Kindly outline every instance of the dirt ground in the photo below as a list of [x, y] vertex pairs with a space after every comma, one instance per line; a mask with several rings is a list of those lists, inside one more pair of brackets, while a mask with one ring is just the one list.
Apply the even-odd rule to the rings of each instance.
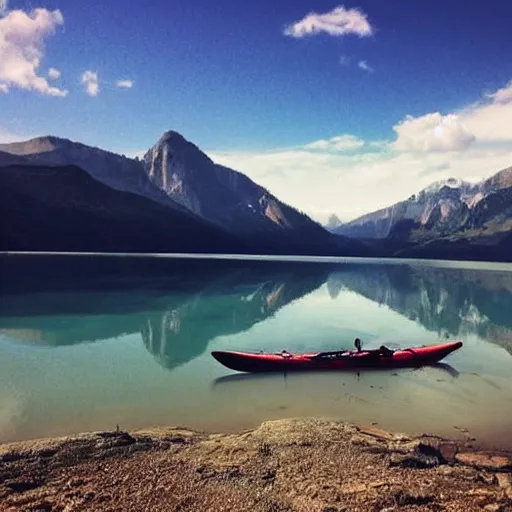
[[431, 436], [414, 438], [384, 431], [372, 426], [359, 426], [317, 419], [296, 419], [265, 422], [257, 429], [236, 434], [208, 434], [175, 428], [130, 432], [101, 432], [58, 438], [0, 445], [0, 512], [19, 512], [192, 511], [312, 512], [371, 511], [465, 511], [512, 512], [512, 454], [475, 452], [463, 443]]

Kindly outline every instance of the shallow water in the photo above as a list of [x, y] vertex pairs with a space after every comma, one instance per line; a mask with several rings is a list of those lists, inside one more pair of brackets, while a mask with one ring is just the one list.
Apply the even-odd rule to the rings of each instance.
[[[425, 432], [463, 436], [464, 429], [483, 446], [512, 446], [512, 266], [456, 263], [395, 263], [358, 260], [343, 260], [318, 263], [235, 261], [199, 261], [150, 259], [109, 258], [109, 263], [98, 257], [11, 257], [3, 262], [0, 313], [0, 442], [91, 430], [178, 424], [208, 430], [233, 430], [252, 427], [267, 419], [310, 415], [368, 423], [375, 422], [384, 427], [409, 432]], [[215, 349], [312, 351], [349, 348], [357, 335], [368, 348], [383, 344], [394, 347], [428, 344], [448, 339], [463, 339], [464, 347], [444, 360], [444, 365], [413, 370], [299, 374], [252, 375], [235, 373], [219, 365], [209, 354]]]

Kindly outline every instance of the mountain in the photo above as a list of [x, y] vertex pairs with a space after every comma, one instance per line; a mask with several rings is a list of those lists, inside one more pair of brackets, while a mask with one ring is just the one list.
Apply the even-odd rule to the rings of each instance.
[[37, 251], [138, 252], [220, 252], [239, 253], [249, 250], [239, 239], [202, 219], [191, 216], [188, 212], [174, 209], [143, 196], [114, 189], [94, 179], [82, 169], [72, 166], [49, 167], [23, 164], [0, 167], [0, 250]]
[[389, 207], [365, 215], [334, 229], [334, 233], [365, 240], [373, 240], [375, 249], [381, 254], [388, 256], [438, 258], [495, 259], [501, 261], [512, 261], [512, 167], [501, 171], [490, 178], [474, 184], [453, 178], [435, 183], [408, 198]]
[[[500, 172], [490, 178], [479, 183], [474, 184], [453, 178], [435, 183], [406, 199], [391, 206], [362, 216], [333, 230], [337, 233], [356, 238], [383, 239], [393, 234], [393, 230], [398, 223], [407, 221], [427, 232], [438, 235], [449, 234], [459, 231], [471, 223], [478, 209], [485, 209], [487, 200], [494, 201], [493, 194], [500, 194], [512, 187], [512, 167]], [[502, 210], [494, 210], [494, 214], [501, 214]], [[510, 212], [502, 212], [508, 216]]]
[[[6, 177], [15, 193], [22, 196], [26, 193], [20, 187], [24, 187], [37, 166], [46, 169], [46, 175], [51, 168], [59, 175], [40, 182], [46, 197], [39, 201], [35, 187], [31, 189], [31, 196], [38, 209], [38, 215], [43, 215], [45, 207], [55, 213], [54, 202], [62, 215], [65, 198], [59, 197], [50, 198], [50, 186], [67, 191], [84, 204], [96, 202], [93, 196], [87, 197], [83, 192], [71, 189], [70, 168], [75, 169], [76, 186], [84, 177], [78, 178], [78, 169], [82, 169], [94, 180], [114, 191], [128, 193], [133, 201], [137, 195], [174, 211], [155, 223], [161, 226], [173, 216], [177, 219], [188, 218], [180, 228], [182, 235], [177, 239], [174, 233], [178, 228], [169, 224], [169, 233], [165, 236], [160, 228], [157, 229], [160, 242], [146, 245], [134, 228], [134, 215], [126, 218], [121, 230], [125, 239], [131, 232], [133, 246], [149, 251], [156, 246], [180, 252], [188, 251], [194, 244], [189, 243], [196, 235], [192, 231], [185, 236], [186, 226], [211, 224], [212, 232], [227, 233], [243, 243], [237, 252], [268, 254], [341, 255], [369, 255], [371, 252], [367, 244], [330, 233], [306, 215], [285, 204], [241, 173], [214, 163], [207, 155], [177, 132], [169, 131], [163, 134], [155, 146], [148, 151], [142, 161], [129, 158], [76, 142], [51, 136], [41, 137], [18, 143], [0, 144], [0, 169], [14, 165], [24, 165], [23, 177], [16, 181]], [[100, 246], [89, 233], [80, 238], [80, 226], [59, 227], [52, 221], [53, 242], [45, 242], [45, 246], [62, 247], [62, 250], [75, 250], [79, 246], [87, 250]], [[18, 219], [4, 209], [10, 216], [7, 241], [16, 240], [15, 247], [40, 248], [42, 237], [31, 246], [29, 230], [23, 235], [15, 235], [15, 226], [18, 221], [27, 230], [29, 225], [17, 209]], [[83, 209], [74, 216], [72, 211], [79, 202], [67, 201], [65, 211], [76, 221], [84, 215]], [[57, 243], [58, 237], [71, 232], [77, 240]], [[197, 240], [195, 247], [201, 252], [210, 252], [210, 246]], [[118, 237], [102, 245], [115, 251]], [[150, 240], [149, 227], [142, 238]], [[88, 190], [92, 193], [94, 188], [89, 180]], [[26, 218], [32, 216], [29, 207], [26, 211]], [[184, 237], [190, 240], [185, 244], [180, 244]], [[14, 249], [4, 242], [1, 247]], [[120, 212], [117, 220], [123, 224]], [[143, 209], [150, 208], [147, 200]], [[26, 241], [20, 245], [20, 236]], [[100, 220], [96, 211], [95, 221]], [[125, 213], [131, 208], [124, 207]]]
[[[0, 145], [0, 152], [17, 156], [26, 164], [51, 167], [60, 166], [76, 166], [86, 171], [90, 176], [116, 190], [138, 194], [183, 211], [177, 204], [170, 200], [164, 193], [151, 183], [146, 174], [142, 162], [98, 148], [88, 146], [84, 144], [53, 136], [44, 136], [25, 141]], [[0, 153], [0, 166], [23, 162], [6, 162]]]
[[266, 252], [284, 251], [291, 247], [294, 253], [309, 254], [362, 254], [369, 252], [362, 244], [340, 237], [335, 237], [306, 215], [285, 204], [265, 189], [240, 172], [214, 163], [206, 154], [176, 131], [166, 131], [159, 140], [144, 156], [145, 169], [151, 181], [175, 201], [195, 213], [235, 234], [248, 237]]
[[339, 219], [337, 215], [333, 214], [331, 214], [326, 224], [325, 223], [325, 228], [330, 231], [333, 231], [338, 228], [343, 224], [341, 220]]

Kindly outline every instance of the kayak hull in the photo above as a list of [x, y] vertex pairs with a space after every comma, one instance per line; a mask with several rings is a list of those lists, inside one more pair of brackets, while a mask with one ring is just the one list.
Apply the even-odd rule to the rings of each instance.
[[336, 352], [304, 353], [306, 354], [256, 353], [229, 351], [213, 351], [212, 355], [218, 362], [235, 371], [248, 372], [278, 372], [300, 370], [347, 370], [371, 368], [388, 368], [417, 367], [435, 363], [462, 347], [461, 341], [447, 343], [422, 347], [416, 347], [396, 350], [389, 354], [383, 354], [376, 350], [363, 351], [359, 353], [350, 351]]

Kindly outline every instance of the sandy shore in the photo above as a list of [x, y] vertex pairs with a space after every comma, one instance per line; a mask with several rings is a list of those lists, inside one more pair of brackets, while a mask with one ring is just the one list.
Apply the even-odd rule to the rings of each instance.
[[382, 430], [372, 426], [359, 426], [317, 419], [298, 419], [266, 422], [256, 429], [236, 434], [208, 434], [175, 428], [129, 432], [102, 432], [0, 445], [0, 510], [12, 512], [133, 511], [233, 511], [277, 512], [406, 511], [512, 511], [512, 454], [476, 452], [462, 442], [426, 435], [415, 438]]

